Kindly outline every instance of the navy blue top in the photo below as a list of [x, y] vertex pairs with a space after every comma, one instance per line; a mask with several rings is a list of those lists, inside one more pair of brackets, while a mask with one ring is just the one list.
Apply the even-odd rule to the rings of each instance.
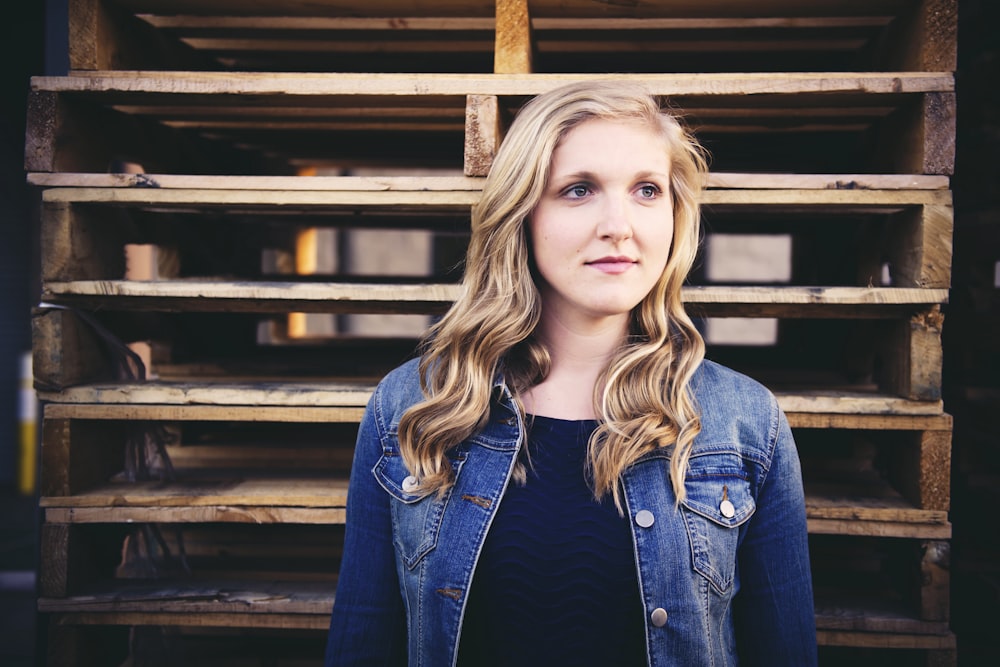
[[481, 667], [551, 665], [637, 666], [646, 664], [644, 621], [630, 527], [609, 498], [597, 503], [585, 478], [584, 466], [588, 439], [597, 425], [595, 421], [573, 421], [535, 416], [530, 423], [528, 449], [530, 460], [526, 485], [510, 482], [488, 534], [473, 579], [461, 634], [459, 665]]

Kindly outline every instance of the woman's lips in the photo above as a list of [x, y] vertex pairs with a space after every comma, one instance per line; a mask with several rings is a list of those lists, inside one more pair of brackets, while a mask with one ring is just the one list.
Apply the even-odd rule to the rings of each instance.
[[612, 274], [619, 274], [623, 273], [632, 267], [636, 262], [629, 257], [604, 257], [587, 263], [587, 265], [605, 273]]

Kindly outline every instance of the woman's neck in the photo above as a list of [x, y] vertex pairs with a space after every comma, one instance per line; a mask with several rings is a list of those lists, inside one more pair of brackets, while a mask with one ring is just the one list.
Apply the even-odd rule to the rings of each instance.
[[550, 370], [544, 381], [528, 390], [522, 397], [526, 410], [532, 414], [567, 419], [596, 419], [594, 407], [595, 388], [599, 378], [606, 368], [611, 358], [620, 347], [627, 331], [627, 318], [618, 318], [602, 320], [587, 327], [569, 326], [554, 319], [547, 319], [543, 316], [535, 335], [548, 349], [551, 360]]

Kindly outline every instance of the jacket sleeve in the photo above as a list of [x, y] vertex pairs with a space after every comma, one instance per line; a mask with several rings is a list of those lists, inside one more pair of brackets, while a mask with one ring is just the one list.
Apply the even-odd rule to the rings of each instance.
[[817, 664], [815, 614], [808, 547], [805, 505], [800, 463], [791, 431], [786, 419], [772, 396], [774, 445], [770, 465], [758, 490], [756, 512], [749, 523], [738, 552], [740, 589], [734, 600], [734, 617], [737, 645], [742, 665], [786, 666], [805, 667]]
[[376, 409], [380, 389], [376, 389], [360, 425], [351, 472], [347, 502], [345, 539], [325, 657], [325, 667], [402, 665], [406, 664], [406, 624], [404, 607], [395, 564], [389, 496], [378, 484], [372, 472], [381, 454], [382, 448]]

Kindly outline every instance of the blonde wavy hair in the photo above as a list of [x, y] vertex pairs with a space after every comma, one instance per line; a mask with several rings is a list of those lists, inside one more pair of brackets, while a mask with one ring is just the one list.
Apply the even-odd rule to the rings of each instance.
[[[669, 193], [675, 218], [672, 248], [664, 272], [649, 294], [632, 310], [628, 335], [595, 386], [594, 406], [600, 422], [588, 445], [588, 474], [596, 499], [611, 495], [620, 512], [623, 508], [619, 479], [624, 470], [649, 451], [674, 444], [669, 473], [677, 502], [685, 498], [684, 479], [692, 444], [702, 425], [688, 385], [704, 355], [704, 343], [681, 302], [681, 288], [695, 260], [700, 237], [699, 195], [707, 169], [704, 151], [672, 114], [663, 110], [658, 99], [634, 83], [608, 80], [567, 85], [534, 97], [520, 110], [497, 153], [479, 201], [472, 211], [472, 230], [460, 296], [422, 342], [420, 370], [424, 399], [403, 413], [398, 432], [402, 457], [423, 491], [444, 491], [455, 482], [447, 453], [487, 425], [495, 380], [501, 373], [523, 416], [520, 394], [545, 379], [551, 363], [547, 349], [533, 336], [543, 308], [532, 267], [527, 221], [544, 193], [554, 151], [569, 131], [590, 118], [641, 123], [662, 137], [671, 162]], [[515, 470], [516, 479], [525, 480], [525, 466], [522, 459]]]

